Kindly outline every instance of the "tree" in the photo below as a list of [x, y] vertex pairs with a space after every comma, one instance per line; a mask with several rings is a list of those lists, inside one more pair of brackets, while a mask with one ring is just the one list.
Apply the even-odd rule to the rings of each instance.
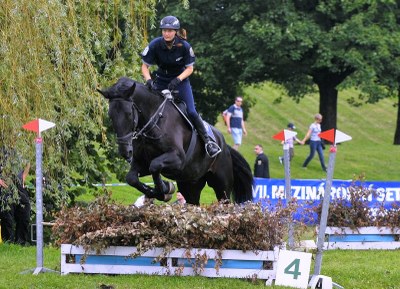
[[[212, 94], [216, 97], [223, 97], [227, 88], [242, 84], [252, 84], [267, 80], [272, 80], [285, 86], [291, 96], [298, 100], [306, 93], [318, 89], [320, 96], [320, 112], [324, 115], [323, 130], [336, 127], [338, 90], [352, 77], [356, 77], [358, 87], [371, 86], [369, 80], [378, 76], [382, 62], [377, 60], [371, 61], [378, 54], [389, 49], [389, 39], [392, 32], [398, 30], [397, 24], [389, 21], [390, 25], [380, 26], [384, 19], [392, 19], [396, 12], [397, 3], [393, 1], [341, 1], [337, 0], [325, 1], [308, 0], [296, 1], [265, 1], [261, 0], [245, 1], [234, 0], [228, 1], [203, 0], [190, 2], [190, 10], [183, 11], [169, 4], [166, 12], [176, 12], [188, 26], [199, 59], [198, 63], [203, 91], [209, 92], [209, 102]], [[370, 100], [388, 95], [369, 95]], [[361, 81], [360, 75], [370, 75], [366, 80]]]
[[139, 75], [140, 67], [131, 64], [139, 61], [138, 53], [147, 36], [148, 25], [152, 23], [155, 1], [44, 1], [15, 0], [2, 2], [0, 6], [0, 84], [0, 111], [1, 145], [9, 150], [15, 149], [24, 160], [33, 160], [33, 136], [22, 131], [21, 127], [25, 123], [39, 117], [56, 123], [56, 127], [45, 133], [44, 170], [48, 181], [53, 180], [56, 188], [84, 184], [88, 185], [107, 179], [106, 166], [117, 167], [117, 163], [124, 164], [117, 159], [108, 163], [104, 155], [113, 152], [115, 146], [107, 142], [107, 137], [113, 139], [106, 126], [106, 102], [101, 96], [95, 93], [95, 87], [113, 82], [119, 77], [125, 75]]
[[369, 14], [369, 21], [375, 25], [369, 31], [370, 37], [369, 42], [376, 48], [365, 52], [365, 59], [364, 68], [357, 71], [347, 85], [351, 85], [359, 87], [362, 92], [358, 100], [351, 99], [349, 103], [358, 105], [362, 102], [374, 103], [385, 97], [390, 97], [397, 98], [397, 103], [393, 105], [398, 107], [396, 127], [394, 138], [394, 145], [400, 145], [400, 49], [398, 44], [400, 41], [400, 1], [384, 1], [377, 7], [374, 14]]
[[[387, 38], [390, 34], [390, 30], [377, 24], [376, 19], [385, 15], [392, 14], [391, 7], [386, 7], [386, 3], [365, 1], [311, 1], [276, 1], [244, 25], [244, 30], [255, 47], [262, 47], [263, 54], [271, 57], [273, 61], [258, 57], [265, 67], [272, 79], [286, 86], [292, 94], [297, 94], [293, 89], [304, 84], [296, 82], [309, 78], [318, 88], [320, 96], [319, 110], [324, 115], [323, 130], [337, 127], [337, 102], [339, 85], [343, 83], [349, 76], [370, 74], [375, 75], [379, 73], [380, 62], [369, 62], [372, 56], [388, 48]], [[291, 74], [281, 73], [282, 69], [291, 70]], [[359, 82], [360, 87], [368, 82]], [[264, 70], [257, 73], [264, 74]], [[292, 82], [289, 87], [287, 82]], [[299, 78], [299, 74], [305, 75]]]

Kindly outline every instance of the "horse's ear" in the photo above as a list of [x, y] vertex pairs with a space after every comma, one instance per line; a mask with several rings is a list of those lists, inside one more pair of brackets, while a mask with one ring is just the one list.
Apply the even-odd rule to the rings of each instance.
[[109, 99], [109, 96], [107, 91], [102, 91], [102, 90], [97, 88], [96, 90], [106, 98]]
[[132, 97], [136, 87], [136, 82], [133, 82], [132, 86], [128, 89], [128, 96]]

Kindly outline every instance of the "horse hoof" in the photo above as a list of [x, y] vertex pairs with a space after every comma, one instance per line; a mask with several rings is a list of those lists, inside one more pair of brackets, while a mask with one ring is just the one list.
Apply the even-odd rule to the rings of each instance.
[[169, 186], [169, 190], [166, 194], [166, 195], [169, 194], [173, 195], [173, 193], [174, 193], [176, 189], [174, 183], [172, 182], [168, 182]]
[[170, 192], [171, 194], [175, 193], [176, 189], [176, 188], [173, 182], [170, 182]]
[[172, 183], [174, 182], [168, 182], [168, 186], [169, 186], [168, 192], [164, 194], [164, 202], [167, 202], [171, 200], [174, 193], [176, 189], [174, 184]]
[[172, 198], [173, 194], [165, 194], [164, 197], [164, 202], [169, 202]]

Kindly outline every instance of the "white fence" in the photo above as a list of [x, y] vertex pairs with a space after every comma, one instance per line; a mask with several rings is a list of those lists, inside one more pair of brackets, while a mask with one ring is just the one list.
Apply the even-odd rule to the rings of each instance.
[[[163, 249], [159, 248], [151, 250], [136, 258], [128, 257], [133, 253], [137, 252], [135, 247], [127, 247], [117, 246], [108, 248], [99, 254], [93, 251], [87, 253], [84, 262], [81, 262], [85, 253], [83, 248], [64, 243], [61, 247], [61, 274], [76, 273], [126, 274], [144, 274], [167, 275], [192, 276], [196, 275], [210, 277], [253, 278], [268, 280], [272, 281], [276, 276], [276, 271], [279, 254], [279, 248], [277, 247], [272, 251], [244, 252], [237, 250], [223, 250], [221, 258], [222, 264], [216, 269], [216, 260], [218, 260], [218, 251], [211, 249], [194, 249], [190, 250], [182, 249], [175, 249], [159, 262], [155, 262], [155, 258], [162, 254]], [[207, 258], [207, 262], [202, 266], [192, 266], [198, 256], [202, 260]]]
[[380, 249], [400, 249], [400, 229], [398, 228], [393, 229], [386, 227], [379, 228], [377, 227], [361, 227], [356, 229], [352, 229], [347, 227], [327, 227], [325, 233], [327, 242], [324, 243], [324, 249], [328, 250], [333, 249], [353, 249], [357, 250]]

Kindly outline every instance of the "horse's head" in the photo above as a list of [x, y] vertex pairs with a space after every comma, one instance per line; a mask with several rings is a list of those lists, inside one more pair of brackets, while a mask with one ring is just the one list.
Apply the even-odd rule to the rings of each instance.
[[129, 162], [132, 160], [132, 153], [133, 149], [132, 144], [132, 139], [134, 128], [133, 95], [136, 85], [134, 81], [125, 77], [119, 79], [117, 83], [106, 89], [102, 90], [98, 90], [103, 96], [109, 100], [109, 108], [108, 113], [111, 120], [113, 128], [117, 136], [117, 142], [119, 146], [119, 154]]

